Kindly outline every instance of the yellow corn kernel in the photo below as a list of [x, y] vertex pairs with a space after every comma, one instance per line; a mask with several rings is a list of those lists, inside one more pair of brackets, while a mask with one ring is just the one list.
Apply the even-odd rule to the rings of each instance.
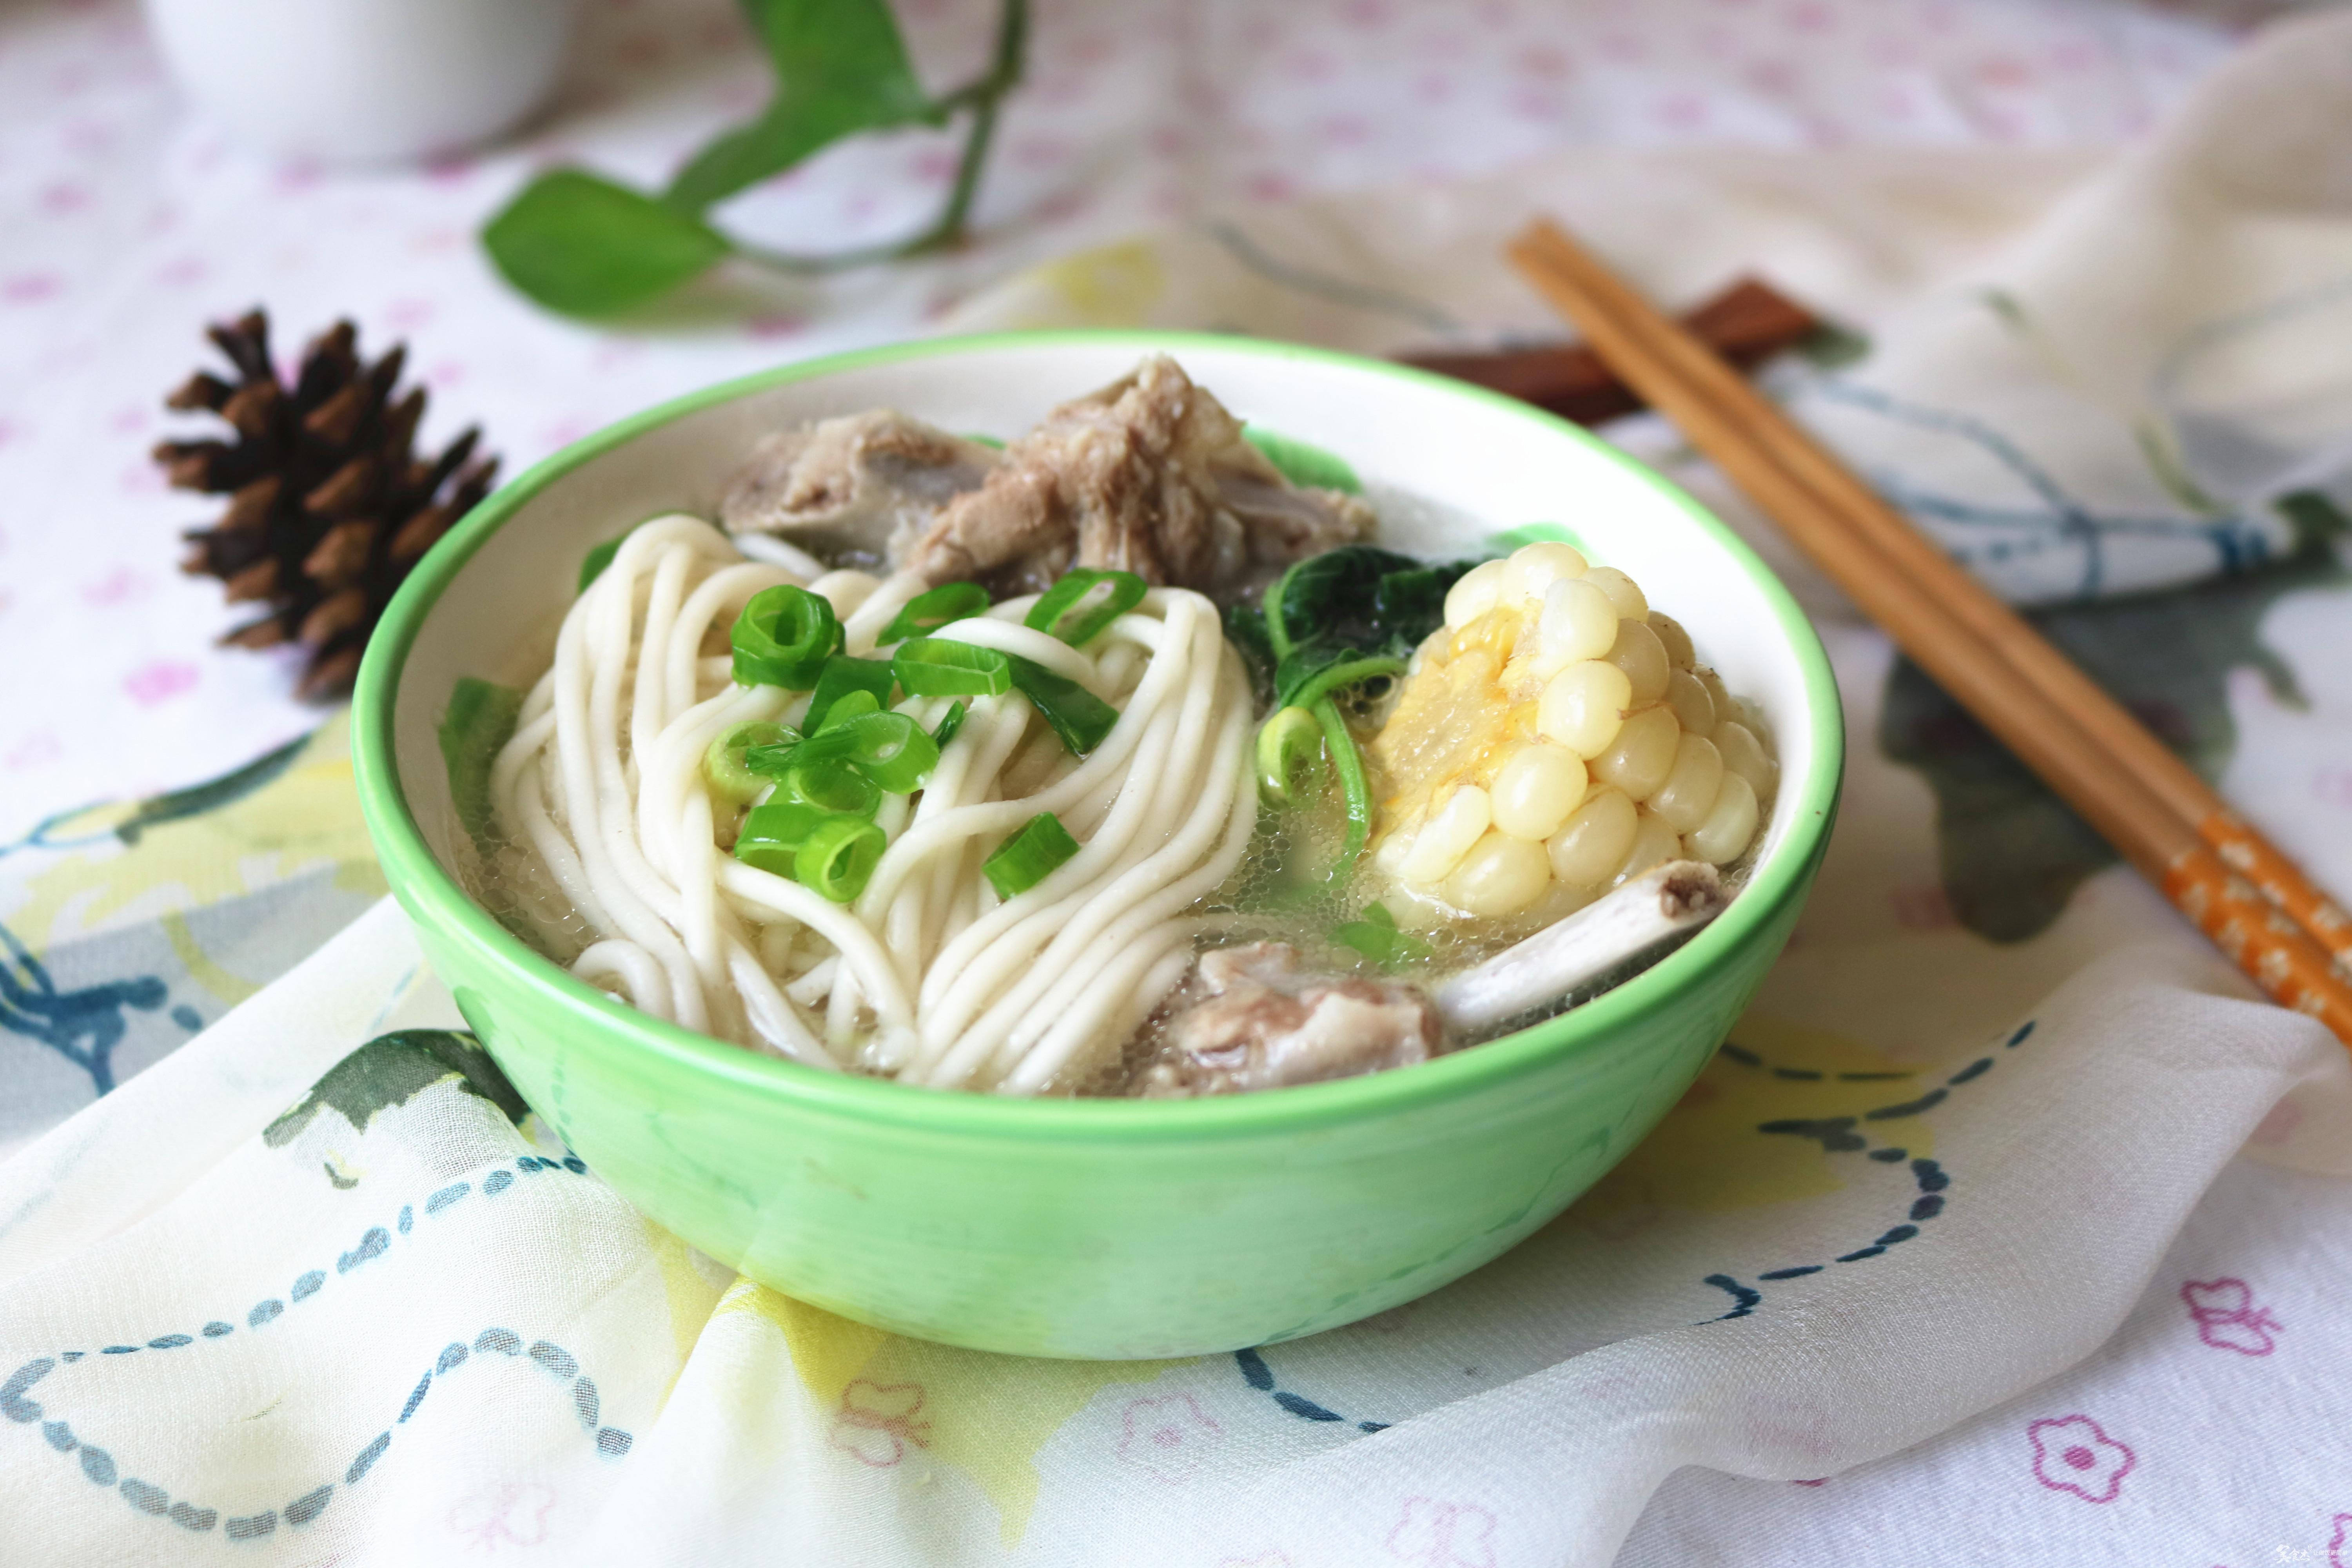
[[1746, 851], [1756, 831], [1759, 810], [1757, 796], [1744, 777], [1728, 772], [1723, 778], [1718, 795], [1706, 819], [1696, 828], [1686, 833], [1683, 840], [1685, 852], [1692, 858], [1717, 865], [1729, 863]]
[[1446, 595], [1444, 608], [1446, 626], [1457, 630], [1496, 605], [1507, 563], [1502, 561], [1489, 561], [1473, 568], [1455, 582]]
[[1686, 669], [1677, 668], [1669, 675], [1664, 701], [1675, 712], [1678, 721], [1686, 732], [1705, 736], [1712, 736], [1717, 721], [1717, 714], [1713, 701], [1703, 684]]
[[1588, 562], [1581, 552], [1562, 542], [1538, 542], [1522, 547], [1507, 559], [1497, 602], [1513, 603], [1524, 600], [1542, 603], [1549, 587], [1557, 581], [1580, 579], [1588, 569]]
[[1680, 737], [1672, 768], [1664, 784], [1643, 802], [1645, 808], [1662, 817], [1678, 834], [1687, 834], [1698, 827], [1710, 813], [1726, 771], [1720, 752], [1711, 741], [1685, 731]]
[[1490, 792], [1494, 826], [1511, 837], [1532, 841], [1546, 839], [1557, 831], [1583, 800], [1589, 783], [1585, 763], [1577, 753], [1559, 744], [1538, 741], [1521, 749], [1499, 770]]
[[1598, 568], [1588, 572], [1584, 580], [1591, 583], [1606, 595], [1621, 618], [1643, 619], [1648, 612], [1647, 601], [1639, 586], [1623, 573], [1612, 568]]
[[1536, 727], [1539, 735], [1560, 743], [1582, 757], [1594, 757], [1609, 748], [1622, 726], [1623, 710], [1632, 704], [1632, 685], [1622, 669], [1596, 659], [1573, 663], [1552, 677], [1545, 686], [1538, 705]]
[[1738, 719], [1738, 703], [1724, 684], [1718, 673], [1709, 667], [1696, 667], [1693, 672], [1708, 694], [1718, 721]]
[[1617, 640], [1619, 621], [1614, 607], [1601, 590], [1581, 578], [1554, 582], [1546, 591], [1538, 628], [1538, 650], [1533, 673], [1546, 679], [1575, 661], [1604, 658]]
[[1665, 693], [1671, 668], [1663, 642], [1643, 620], [1621, 619], [1607, 659], [1628, 676], [1634, 707], [1657, 702]]
[[1776, 789], [1778, 768], [1754, 732], [1744, 724], [1727, 718], [1718, 723], [1712, 738], [1721, 753], [1727, 770], [1745, 779], [1759, 801], [1769, 799]]
[[1681, 839], [1664, 820], [1654, 813], [1645, 810], [1638, 813], [1636, 826], [1630, 847], [1611, 879], [1612, 886], [1619, 885], [1657, 865], [1679, 856], [1682, 849]]
[[1486, 832], [1492, 819], [1488, 792], [1472, 784], [1456, 788], [1421, 827], [1399, 870], [1404, 880], [1428, 888], [1441, 883]]
[[1634, 800], [1645, 800], [1665, 782], [1674, 763], [1681, 731], [1671, 709], [1654, 706], [1627, 717], [1609, 747], [1591, 761], [1593, 779], [1616, 786]]
[[1490, 830], [1473, 846], [1443, 884], [1445, 900], [1471, 914], [1489, 918], [1515, 914], [1533, 904], [1545, 890], [1550, 879], [1549, 866], [1543, 845]]
[[1691, 670], [1696, 665], [1695, 647], [1686, 629], [1675, 618], [1654, 609], [1646, 616], [1646, 623], [1659, 637], [1674, 668], [1682, 671]]
[[1606, 788], [1594, 791], [1545, 846], [1554, 877], [1562, 884], [1576, 889], [1592, 889], [1605, 883], [1630, 849], [1637, 830], [1637, 811], [1632, 801], [1619, 790]]

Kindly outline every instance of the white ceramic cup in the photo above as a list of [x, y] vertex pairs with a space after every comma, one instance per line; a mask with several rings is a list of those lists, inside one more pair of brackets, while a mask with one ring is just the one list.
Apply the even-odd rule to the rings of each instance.
[[507, 131], [539, 106], [555, 83], [571, 31], [573, 0], [144, 0], [151, 30], [174, 77], [191, 100], [245, 142], [278, 156], [337, 163], [397, 163], [456, 152]]

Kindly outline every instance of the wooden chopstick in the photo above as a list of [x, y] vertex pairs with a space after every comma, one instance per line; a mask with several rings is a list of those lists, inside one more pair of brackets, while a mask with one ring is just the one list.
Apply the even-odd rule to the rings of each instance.
[[2352, 986], [2330, 959], [2352, 952], [2352, 922], [2278, 850], [2236, 817], [2194, 773], [2019, 616], [1924, 538], [1861, 480], [1702, 343], [1668, 319], [1555, 226], [1539, 221], [1509, 247], [1512, 260], [1626, 381], [1681, 428], [1937, 681], [2073, 805], [2275, 999], [2318, 1017], [2352, 1045]]

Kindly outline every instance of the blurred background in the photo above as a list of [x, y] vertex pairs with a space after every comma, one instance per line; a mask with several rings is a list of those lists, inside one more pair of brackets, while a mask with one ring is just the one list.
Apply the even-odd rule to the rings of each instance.
[[[982, 160], [976, 202], [955, 245], [905, 260], [810, 277], [730, 258], [622, 312], [587, 321], [543, 308], [499, 276], [480, 235], [539, 173], [563, 164], [653, 192], [717, 135], [761, 114], [782, 60], [747, 18], [793, 12], [713, 0], [7, 0], [0, 5], [0, 838], [89, 799], [147, 793], [220, 773], [317, 724], [322, 709], [295, 697], [300, 653], [216, 647], [220, 634], [247, 620], [211, 579], [180, 573], [181, 531], [217, 515], [212, 499], [172, 490], [150, 452], [157, 440], [205, 434], [162, 402], [210, 353], [203, 327], [263, 305], [282, 361], [340, 317], [355, 321], [366, 353], [405, 342], [407, 378], [428, 390], [424, 449], [478, 423], [509, 475], [605, 423], [682, 391], [782, 361], [928, 331], [1022, 268], [1142, 230], [1315, 196], [1478, 175], [1581, 144], [2044, 149], [2059, 160], [2139, 137], [2278, 5], [2250, 0], [1307, 0], [1274, 8], [1228, 0], [1045, 0], [1029, 14], [1025, 64]], [[700, 218], [745, 249], [834, 254], [921, 231], [956, 180], [964, 129], [911, 125], [852, 135], [708, 205]], [[987, 71], [1003, 19], [997, 0], [900, 0], [892, 7], [923, 89], [937, 95]]]

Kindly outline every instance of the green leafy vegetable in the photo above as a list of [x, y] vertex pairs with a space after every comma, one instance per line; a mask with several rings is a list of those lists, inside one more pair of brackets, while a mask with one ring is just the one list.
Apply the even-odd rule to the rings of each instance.
[[[1268, 644], [1276, 659], [1274, 681], [1279, 700], [1308, 706], [1314, 698], [1295, 696], [1324, 672], [1349, 664], [1382, 666], [1338, 683], [1341, 685], [1401, 670], [1418, 643], [1443, 623], [1444, 594], [1476, 562], [1465, 560], [1436, 565], [1371, 546], [1358, 545], [1326, 552], [1296, 563], [1268, 588], [1263, 604]], [[1323, 689], [1338, 689], [1326, 679]]]
[[612, 563], [627, 536], [626, 532], [620, 536], [592, 547], [583, 558], [577, 583], [577, 593], [583, 594]]
[[1012, 689], [1013, 678], [1010, 657], [997, 650], [947, 639], [916, 637], [900, 645], [891, 665], [900, 685], [911, 694], [925, 696], [998, 696]]
[[1427, 959], [1433, 951], [1425, 942], [1398, 928], [1392, 914], [1382, 903], [1375, 902], [1367, 907], [1360, 920], [1342, 923], [1330, 933], [1335, 943], [1351, 949], [1383, 970], [1392, 970], [1406, 963]]
[[1321, 725], [1314, 714], [1301, 708], [1286, 707], [1276, 712], [1260, 730], [1255, 751], [1261, 797], [1271, 805], [1283, 805], [1320, 781], [1328, 769]]
[[1077, 568], [1065, 574], [1028, 612], [1024, 624], [1055, 637], [1072, 647], [1082, 647], [1141, 602], [1149, 589], [1141, 577], [1129, 572]]
[[1373, 811], [1369, 782], [1357, 747], [1335, 700], [1328, 696], [1318, 701], [1312, 710], [1321, 726], [1333, 766], [1341, 786], [1348, 822], [1340, 861], [1332, 873], [1335, 879], [1351, 870], [1368, 843]]
[[438, 736], [450, 786], [453, 805], [462, 826], [478, 842], [489, 837], [494, 824], [488, 787], [489, 774], [497, 755], [513, 735], [524, 695], [518, 690], [470, 677], [461, 677], [456, 683]]
[[1352, 468], [1344, 459], [1324, 449], [1254, 426], [1244, 426], [1244, 436], [1294, 485], [1361, 494], [1361, 483]]
[[[1295, 769], [1278, 794], [1264, 790], [1270, 747], [1276, 762], [1299, 757], [1306, 731], [1294, 714], [1303, 709], [1320, 730], [1325, 753], [1343, 795], [1347, 824], [1341, 861], [1329, 874], [1339, 878], [1350, 870], [1369, 840], [1373, 807], [1367, 775], [1339, 700], [1401, 675], [1418, 644], [1443, 623], [1444, 594], [1475, 561], [1430, 563], [1371, 546], [1346, 546], [1297, 562], [1267, 588], [1258, 613], [1237, 606], [1227, 613], [1228, 635], [1280, 709], [1260, 733], [1261, 790], [1273, 804], [1297, 805], [1301, 793]], [[1277, 723], [1286, 733], [1269, 735]]]
[[961, 582], [943, 584], [916, 596], [902, 608], [877, 638], [877, 646], [886, 646], [909, 638], [925, 637], [953, 622], [983, 614], [991, 605], [987, 591], [978, 584]]
[[745, 758], [750, 748], [790, 747], [798, 743], [801, 736], [788, 726], [766, 721], [751, 721], [731, 726], [716, 737], [706, 750], [702, 766], [704, 777], [713, 791], [731, 805], [748, 805], [773, 782], [751, 767]]
[[1028, 700], [1073, 753], [1083, 757], [1092, 752], [1109, 733], [1118, 719], [1118, 711], [1081, 686], [1032, 660], [1017, 655], [1007, 655], [1014, 687]]
[[[961, 239], [1003, 100], [1019, 82], [1027, 41], [1027, 0], [1004, 0], [992, 58], [980, 77], [936, 98], [917, 80], [887, 0], [741, 0], [776, 71], [776, 94], [758, 119], [722, 133], [691, 157], [658, 198], [579, 169], [557, 169], [540, 175], [484, 226], [482, 241], [493, 262], [514, 287], [548, 308], [577, 315], [606, 315], [646, 304], [731, 255], [787, 272], [826, 270], [942, 248]], [[903, 241], [828, 256], [786, 256], [732, 241], [704, 220], [712, 205], [786, 170], [849, 135], [916, 124], [942, 125], [960, 114], [967, 119], [963, 147], [941, 209], [931, 225]]]
[[888, 662], [835, 654], [826, 659], [818, 677], [802, 727], [812, 737], [829, 727], [835, 717], [836, 706], [845, 698], [862, 693], [872, 700], [840, 711], [843, 719], [862, 712], [875, 712], [887, 706], [895, 679], [892, 665]]
[[1053, 813], [1039, 813], [982, 861], [982, 871], [1001, 897], [1009, 900], [1031, 889], [1078, 852], [1079, 845]]
[[790, 689], [809, 689], [816, 685], [829, 658], [844, 645], [844, 633], [831, 605], [821, 596], [792, 584], [779, 584], [754, 595], [739, 615], [730, 634], [733, 655], [733, 678], [739, 685], [775, 685]]

